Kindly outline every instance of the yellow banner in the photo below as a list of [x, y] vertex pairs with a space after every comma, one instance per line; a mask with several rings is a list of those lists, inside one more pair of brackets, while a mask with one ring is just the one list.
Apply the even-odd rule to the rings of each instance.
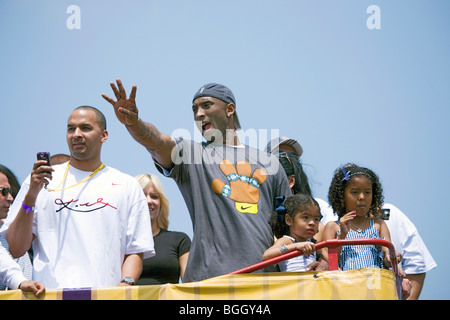
[[311, 300], [352, 300], [356, 299], [371, 300], [387, 300], [398, 299], [395, 276], [391, 271], [377, 268], [340, 271], [273, 273], [262, 273], [227, 275], [198, 282], [179, 284], [96, 288], [76, 289], [48, 289], [42, 297], [38, 299], [32, 294], [16, 290], [0, 292], [0, 300], [73, 300], [77, 299], [88, 300], [300, 300], [304, 299]]

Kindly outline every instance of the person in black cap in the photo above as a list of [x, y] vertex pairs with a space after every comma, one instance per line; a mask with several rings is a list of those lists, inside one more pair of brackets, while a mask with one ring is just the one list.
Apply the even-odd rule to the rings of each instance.
[[291, 152], [295, 153], [298, 157], [299, 158], [301, 157], [303, 153], [303, 149], [299, 142], [296, 140], [285, 136], [281, 136], [270, 140], [265, 149], [266, 152], [270, 153], [275, 155], [280, 153], [281, 152], [287, 152], [285, 153]]
[[273, 234], [269, 224], [276, 197], [292, 195], [286, 176], [277, 158], [263, 151], [242, 144], [236, 133], [241, 127], [236, 111], [236, 100], [230, 89], [221, 84], [211, 83], [202, 86], [195, 94], [192, 101], [193, 116], [198, 128], [206, 141], [199, 143], [181, 138], [173, 138], [157, 130], [155, 126], [140, 119], [135, 101], [137, 87], [133, 86], [128, 98], [121, 81], [117, 79], [117, 87], [112, 81], [111, 86], [117, 101], [102, 93], [103, 98], [113, 105], [118, 120], [125, 125], [132, 137], [149, 151], [153, 158], [157, 169], [166, 176], [173, 178], [181, 191], [192, 219], [194, 236], [183, 282], [197, 281], [229, 273], [262, 261], [263, 252], [273, 244]]
[[[303, 153], [303, 149], [299, 142], [295, 139], [284, 136], [280, 136], [271, 140], [264, 149], [267, 152], [277, 156], [281, 164], [287, 175], [290, 186], [293, 194], [300, 193], [312, 195], [312, 191], [306, 174], [300, 159]], [[321, 211], [322, 217], [321, 221], [322, 225], [318, 237], [322, 236], [323, 226], [325, 225], [330, 221], [334, 221], [337, 219], [337, 215], [333, 213], [331, 206], [325, 201], [319, 198], [315, 197], [315, 200], [319, 203]]]

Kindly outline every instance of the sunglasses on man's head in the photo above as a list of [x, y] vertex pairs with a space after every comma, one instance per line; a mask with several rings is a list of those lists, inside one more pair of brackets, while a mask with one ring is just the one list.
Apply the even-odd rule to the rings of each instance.
[[279, 159], [284, 158], [286, 158], [291, 165], [292, 167], [293, 165], [293, 164], [290, 158], [289, 157], [287, 152], [281, 151], [283, 152], [279, 152], [278, 157]]
[[3, 195], [5, 197], [12, 192], [12, 189], [11, 188], [1, 187], [0, 186], [0, 191], [1, 195]]

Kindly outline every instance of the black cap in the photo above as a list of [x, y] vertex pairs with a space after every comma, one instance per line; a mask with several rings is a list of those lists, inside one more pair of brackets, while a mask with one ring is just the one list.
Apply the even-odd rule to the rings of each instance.
[[[196, 93], [193, 98], [193, 103], [196, 98], [202, 97], [213, 97], [221, 100], [227, 103], [233, 103], [236, 107], [235, 98], [231, 90], [227, 87], [223, 85], [215, 83], [208, 83], [201, 87]], [[235, 112], [233, 116], [233, 120], [234, 124], [236, 130], [240, 130], [241, 128], [239, 120], [235, 109]]]

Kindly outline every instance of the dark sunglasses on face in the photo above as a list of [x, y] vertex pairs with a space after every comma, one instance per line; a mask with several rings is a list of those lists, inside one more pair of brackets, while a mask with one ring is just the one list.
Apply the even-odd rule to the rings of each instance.
[[0, 186], [0, 191], [3, 196], [5, 197], [9, 194], [11, 194], [12, 190], [11, 188], [1, 187]]

